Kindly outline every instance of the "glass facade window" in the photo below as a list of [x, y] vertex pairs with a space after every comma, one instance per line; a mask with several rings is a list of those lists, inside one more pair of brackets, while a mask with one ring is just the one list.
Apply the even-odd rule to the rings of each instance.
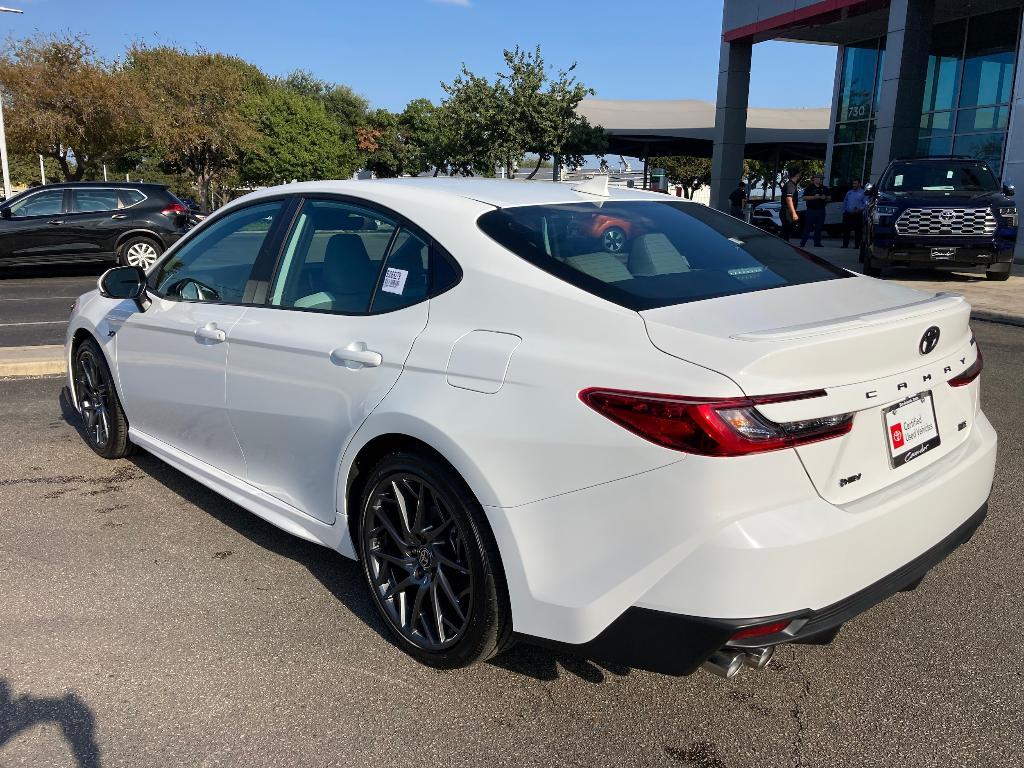
[[986, 160], [997, 168], [1001, 165], [1009, 119], [1021, 22], [1021, 10], [1010, 9], [944, 23], [934, 27], [923, 97], [918, 147], [919, 154], [963, 154]]
[[843, 55], [841, 80], [829, 182], [832, 187], [841, 189], [848, 186], [853, 178], [865, 180], [865, 174], [870, 168], [871, 145], [874, 139], [875, 122], [873, 118], [877, 110], [881, 84], [881, 72], [884, 56], [884, 39], [875, 39], [845, 46]]

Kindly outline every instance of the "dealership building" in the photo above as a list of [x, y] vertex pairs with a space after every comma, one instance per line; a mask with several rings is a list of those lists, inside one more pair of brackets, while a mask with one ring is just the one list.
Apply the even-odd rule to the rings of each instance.
[[1024, 189], [1024, 75], [1024, 50], [1021, 46], [1024, 0], [725, 0], [714, 135], [712, 204], [728, 210], [728, 195], [742, 174], [747, 127], [747, 107], [752, 46], [767, 40], [801, 41], [839, 46], [826, 154], [826, 181], [833, 187], [845, 187], [853, 177], [876, 182], [889, 161], [897, 157], [952, 154], [984, 158], [1002, 179]]

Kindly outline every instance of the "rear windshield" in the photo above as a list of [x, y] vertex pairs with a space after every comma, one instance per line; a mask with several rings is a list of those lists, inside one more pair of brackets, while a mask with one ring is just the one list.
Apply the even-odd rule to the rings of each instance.
[[905, 192], [989, 192], [998, 191], [1000, 187], [993, 173], [986, 165], [977, 163], [966, 163], [953, 161], [949, 163], [933, 162], [915, 163], [911, 162], [893, 163], [880, 184], [882, 191], [894, 193]]
[[479, 227], [490, 237], [520, 257], [568, 283], [627, 308], [642, 310], [792, 285], [849, 277], [849, 273], [794, 247], [780, 239], [703, 205], [678, 201], [621, 201], [543, 205], [498, 209], [480, 216]]

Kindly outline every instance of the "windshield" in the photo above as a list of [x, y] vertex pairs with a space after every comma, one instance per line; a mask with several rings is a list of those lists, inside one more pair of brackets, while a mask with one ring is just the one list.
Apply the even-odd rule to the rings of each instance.
[[891, 193], [924, 192], [993, 192], [999, 190], [998, 182], [987, 165], [980, 163], [951, 162], [947, 163], [930, 162], [922, 163], [893, 163], [880, 184], [881, 191]]
[[848, 277], [849, 273], [792, 246], [782, 240], [700, 204], [671, 201], [620, 201], [616, 202], [556, 204], [499, 209], [482, 215], [477, 223], [486, 234], [517, 255], [566, 282], [625, 307], [640, 310], [805, 283]]

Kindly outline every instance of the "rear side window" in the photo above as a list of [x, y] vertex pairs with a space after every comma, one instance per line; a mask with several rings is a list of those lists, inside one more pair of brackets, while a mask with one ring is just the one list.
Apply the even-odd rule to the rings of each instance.
[[345, 202], [312, 200], [305, 202], [284, 251], [282, 262], [272, 288], [270, 303], [274, 306], [352, 314], [367, 314], [388, 248], [396, 231], [395, 224], [369, 211]]
[[118, 191], [114, 189], [72, 189], [72, 212], [83, 213], [113, 210], [118, 209]]
[[128, 207], [140, 203], [146, 199], [146, 195], [137, 190], [132, 189], [120, 190], [121, 206], [124, 207]]
[[429, 290], [429, 273], [430, 247], [426, 242], [408, 230], [403, 229], [399, 231], [392, 246], [375, 292], [372, 305], [372, 312], [387, 312], [419, 302], [427, 297]]
[[515, 254], [568, 283], [627, 308], [641, 310], [792, 285], [849, 277], [848, 273], [736, 219], [699, 204], [670, 201], [612, 201], [600, 203], [576, 203], [518, 207], [494, 210], [481, 216], [478, 223], [483, 232]]

